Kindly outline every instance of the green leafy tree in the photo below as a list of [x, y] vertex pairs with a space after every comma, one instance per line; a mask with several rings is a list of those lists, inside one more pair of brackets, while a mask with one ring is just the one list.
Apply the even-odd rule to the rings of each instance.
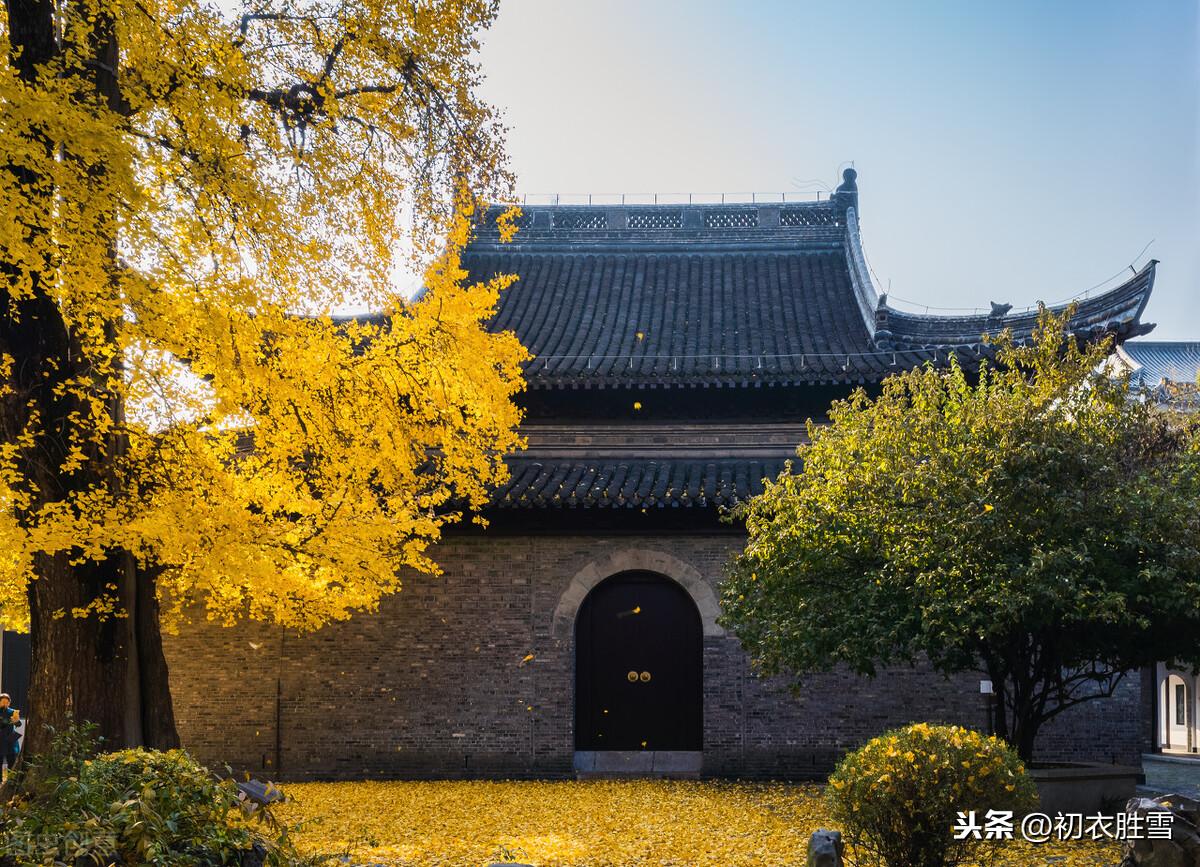
[[1200, 665], [1200, 455], [1195, 436], [1147, 401], [1132, 399], [1127, 382], [1095, 374], [1109, 347], [1078, 342], [1069, 332], [1068, 315], [1059, 319], [1044, 313], [1033, 341], [1021, 346], [1004, 337], [996, 343], [995, 362], [972, 374], [958, 367], [918, 369], [889, 378], [876, 399], [860, 391], [833, 406], [828, 426], [812, 426], [794, 464], [739, 510], [750, 536], [723, 589], [724, 618], [764, 672], [801, 675], [841, 663], [870, 676], [881, 666], [928, 660], [941, 673], [985, 670], [996, 688], [996, 730], [1029, 761], [1040, 726], [1070, 707], [1112, 694], [1127, 673], [1164, 658]]

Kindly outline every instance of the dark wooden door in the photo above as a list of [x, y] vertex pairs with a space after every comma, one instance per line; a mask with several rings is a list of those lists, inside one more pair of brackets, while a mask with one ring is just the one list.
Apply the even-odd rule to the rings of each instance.
[[700, 750], [702, 746], [702, 629], [698, 611], [685, 590], [673, 581], [650, 572], [629, 572], [616, 575], [595, 586], [582, 605], [576, 622], [576, 748], [582, 750]]

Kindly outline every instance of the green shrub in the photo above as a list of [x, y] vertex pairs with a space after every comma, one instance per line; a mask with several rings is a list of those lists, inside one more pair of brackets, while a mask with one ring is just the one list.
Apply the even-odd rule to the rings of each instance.
[[100, 754], [89, 727], [76, 727], [56, 734], [47, 753], [32, 758], [17, 774], [16, 793], [0, 812], [0, 865], [109, 864], [152, 864], [167, 867], [253, 863], [284, 865], [298, 862], [285, 830], [271, 819], [269, 811], [261, 808], [253, 812], [243, 809], [237, 785], [230, 779], [219, 780], [180, 749], [163, 752], [135, 749]]
[[952, 830], [960, 811], [975, 810], [981, 822], [988, 810], [1011, 810], [1018, 816], [1037, 806], [1036, 790], [1017, 754], [1001, 740], [955, 726], [936, 726], [920, 723], [885, 733], [844, 758], [829, 779], [828, 795], [834, 820], [839, 823], [855, 853], [856, 863], [897, 867], [952, 867], [969, 858], [979, 859], [994, 854], [996, 841], [955, 840]]

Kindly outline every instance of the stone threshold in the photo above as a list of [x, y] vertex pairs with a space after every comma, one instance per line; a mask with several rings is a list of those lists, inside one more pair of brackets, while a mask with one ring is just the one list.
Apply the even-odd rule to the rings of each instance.
[[1176, 763], [1184, 765], [1195, 765], [1200, 764], [1200, 753], [1148, 753], [1142, 755], [1143, 763], [1150, 762]]
[[703, 751], [606, 750], [602, 751], [575, 751], [574, 756], [574, 768], [578, 779], [637, 777], [690, 779], [699, 778], [703, 762]]
[[1150, 753], [1141, 755], [1146, 787], [1158, 794], [1182, 794], [1200, 799], [1200, 754], [1174, 753]]

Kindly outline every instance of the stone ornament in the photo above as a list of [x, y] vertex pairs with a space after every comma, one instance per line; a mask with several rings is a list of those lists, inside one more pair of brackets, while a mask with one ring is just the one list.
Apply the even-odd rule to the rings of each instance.
[[844, 847], [841, 833], [837, 831], [821, 829], [813, 833], [809, 840], [806, 867], [843, 867], [844, 863], [843, 859]]
[[1126, 814], [1142, 816], [1143, 820], [1149, 813], [1164, 812], [1172, 814], [1171, 829], [1171, 839], [1134, 839], [1123, 841], [1123, 859], [1119, 867], [1200, 867], [1200, 801], [1180, 795], [1171, 794], [1153, 798], [1134, 798], [1126, 803]]

